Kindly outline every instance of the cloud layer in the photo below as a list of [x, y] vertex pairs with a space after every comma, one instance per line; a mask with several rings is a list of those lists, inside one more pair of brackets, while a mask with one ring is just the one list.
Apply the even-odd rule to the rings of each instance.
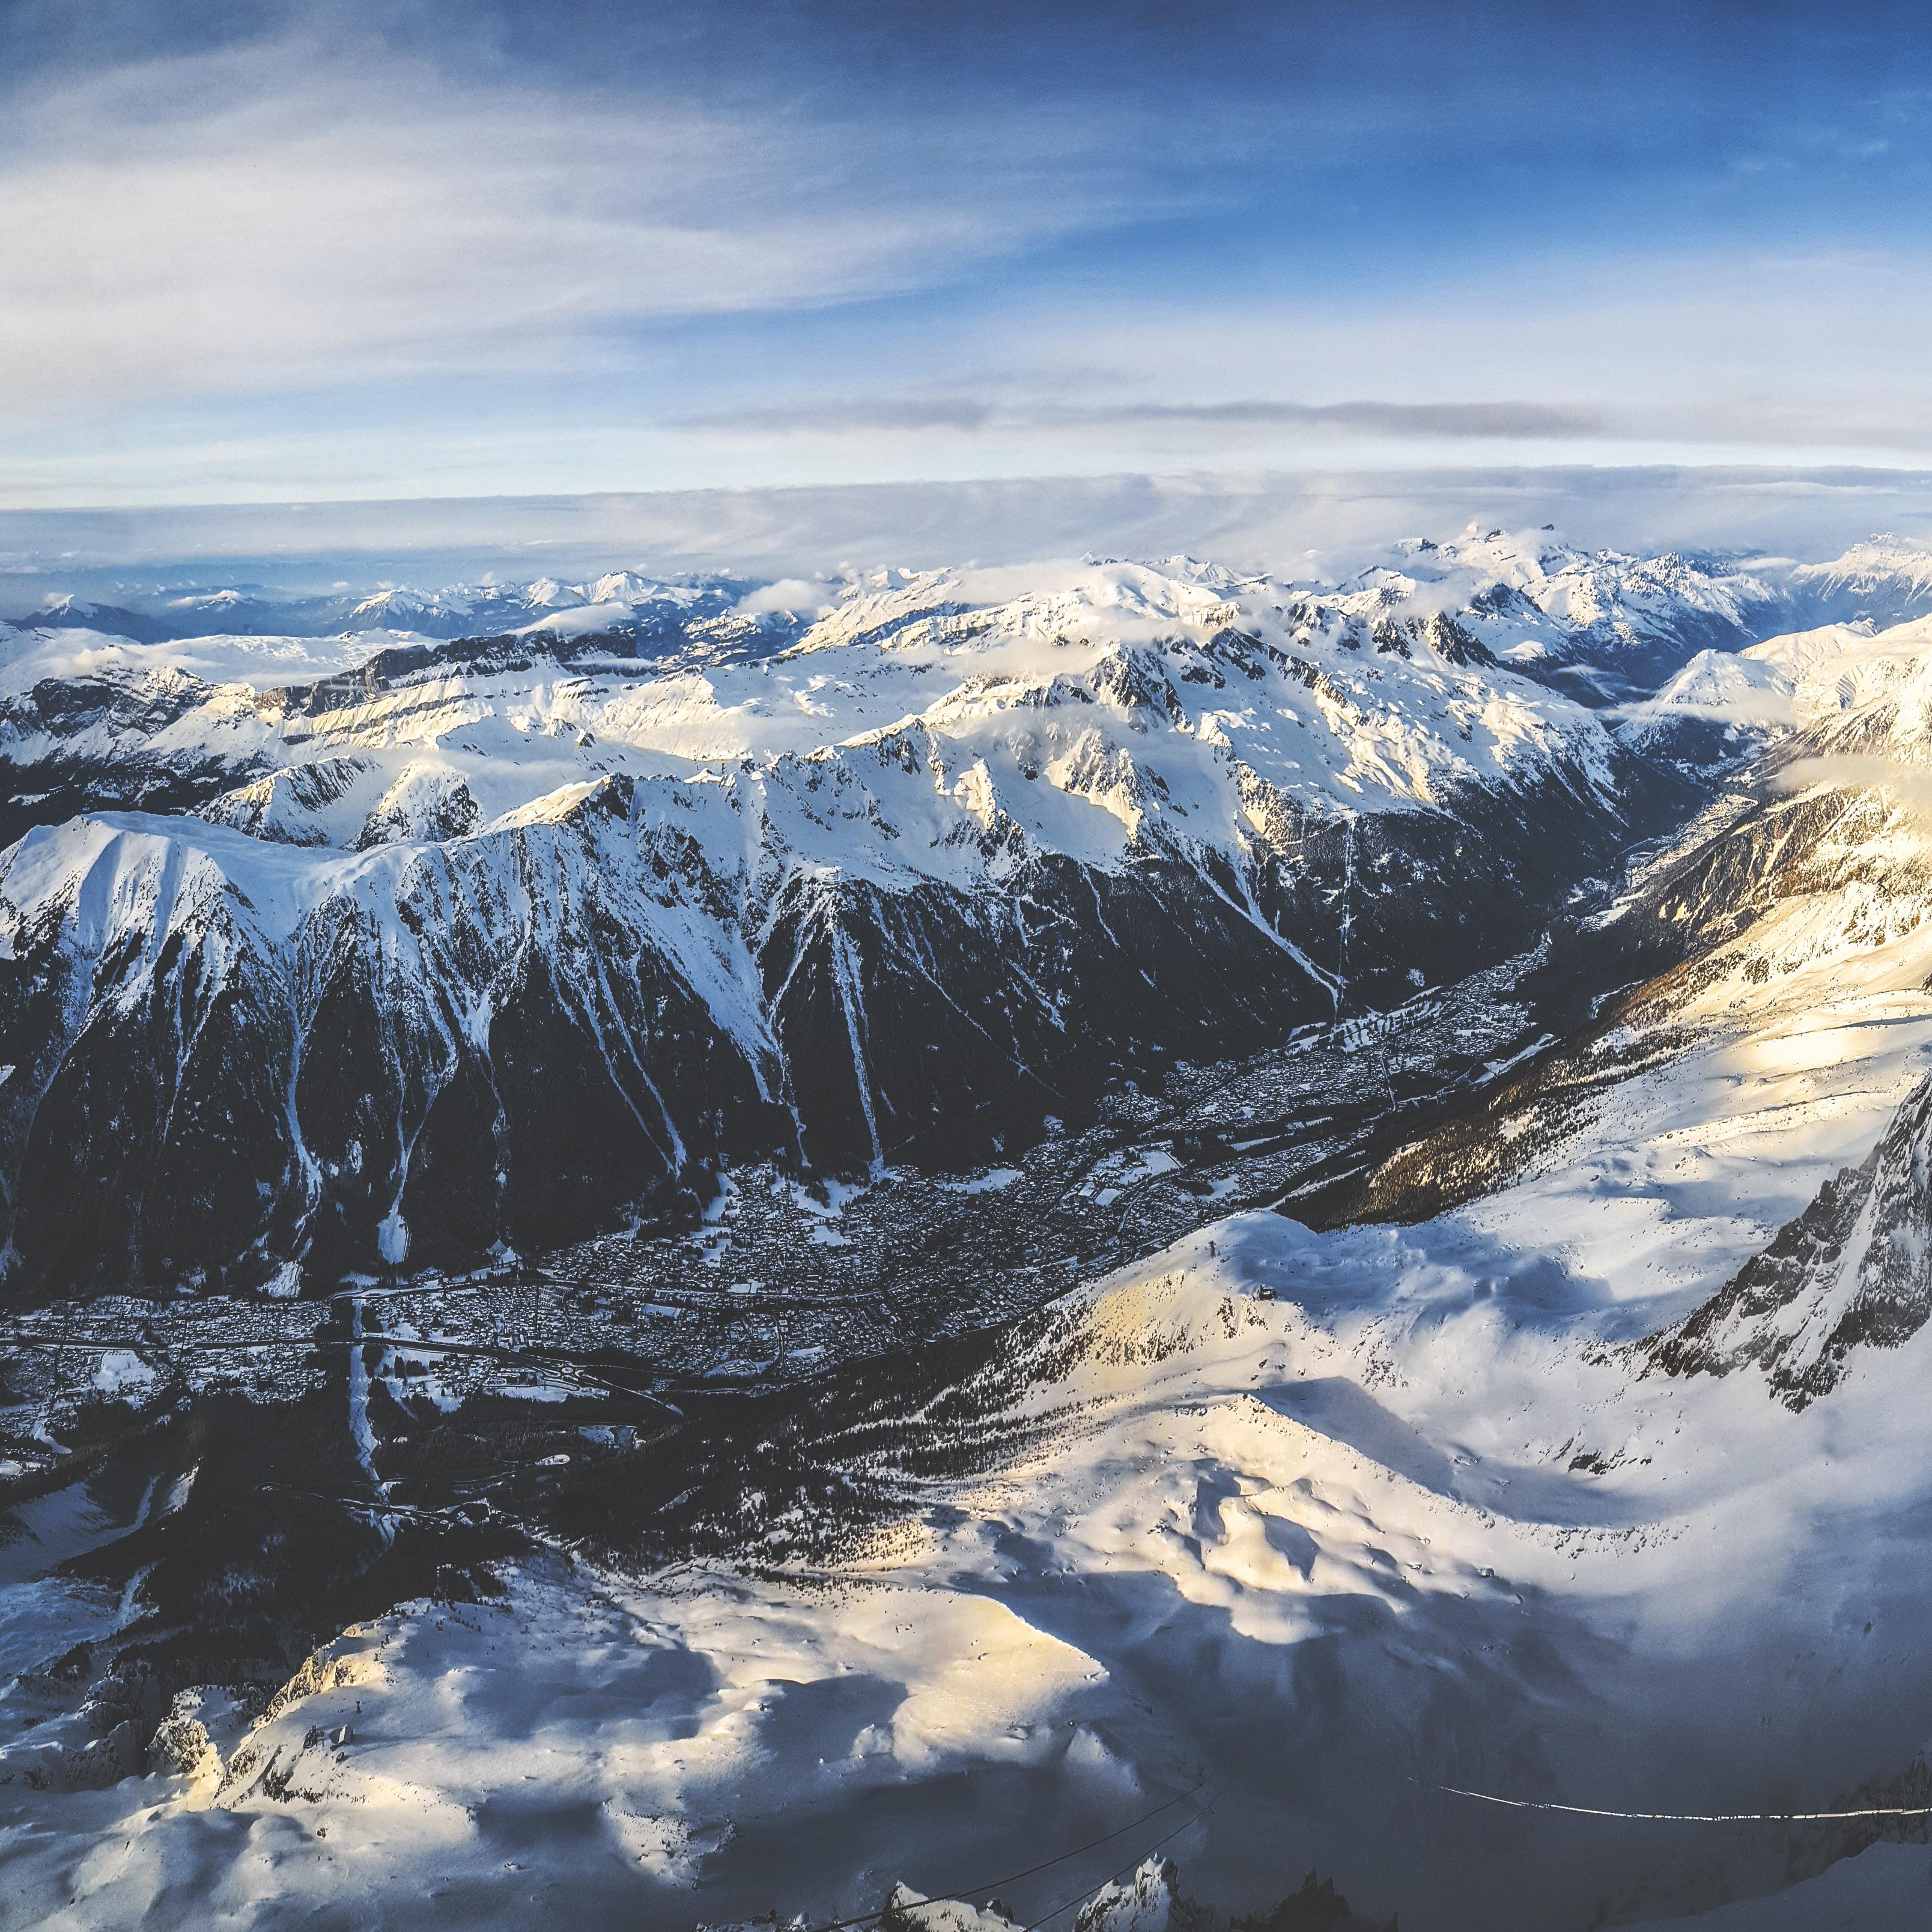
[[[1932, 538], [1932, 471], [1660, 467], [1550, 467], [1028, 478], [998, 482], [834, 488], [85, 512], [0, 512], [0, 614], [29, 609], [43, 590], [76, 590], [110, 601], [128, 583], [248, 581], [320, 590], [340, 577], [432, 583], [478, 580], [487, 572], [583, 577], [620, 566], [659, 572], [722, 571], [805, 580], [843, 566], [1015, 563], [1088, 553], [1154, 558], [1188, 552], [1290, 577], [1347, 572], [1374, 548], [1415, 534], [1447, 537], [1472, 521], [1515, 529], [1554, 522], [1576, 542], [1635, 548], [1730, 547], [1823, 558], [1879, 529]], [[806, 601], [795, 584], [784, 592], [789, 608]]]
[[369, 58], [297, 37], [236, 51], [154, 61], [69, 84], [17, 115], [0, 158], [0, 257], [8, 263], [9, 298], [0, 308], [0, 409], [25, 413], [98, 398], [229, 396], [465, 372], [520, 378], [629, 362], [623, 332], [689, 318], [824, 304], [897, 292], [1105, 218], [1111, 195], [1106, 158], [1052, 130], [986, 125], [952, 168], [940, 165], [949, 130], [923, 135], [919, 169], [894, 174], [889, 151], [911, 132], [712, 108], [674, 94], [557, 91], [519, 77], [456, 80], [422, 59]]
[[1814, 12], [1708, 4], [1553, 10], [1538, 0], [1170, 6], [734, 0], [685, 10], [542, 0], [226, 0], [190, 10], [154, 0], [40, 0], [0, 13], [0, 502], [18, 506], [783, 484], [1220, 467], [1417, 466], [1471, 449], [1504, 462], [1932, 460], [1932, 376], [1919, 346], [1932, 286], [1932, 56], [1912, 10], [1880, 0]]

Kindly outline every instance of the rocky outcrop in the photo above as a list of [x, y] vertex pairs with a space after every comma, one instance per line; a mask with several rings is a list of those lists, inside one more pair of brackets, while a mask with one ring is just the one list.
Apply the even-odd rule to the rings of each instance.
[[1725, 1374], [1748, 1366], [1762, 1370], [1774, 1394], [1797, 1410], [1838, 1386], [1860, 1348], [1897, 1348], [1916, 1334], [1932, 1314], [1932, 1077], [1916, 1087], [1866, 1160], [1826, 1183], [1812, 1202], [1715, 1295], [1647, 1348], [1649, 1364], [1666, 1374]]

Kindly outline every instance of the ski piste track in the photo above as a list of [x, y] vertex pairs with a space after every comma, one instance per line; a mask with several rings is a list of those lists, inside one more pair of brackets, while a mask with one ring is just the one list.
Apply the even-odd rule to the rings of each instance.
[[1640, 1822], [1669, 1822], [1710, 1825], [1748, 1823], [1785, 1824], [1846, 1822], [1869, 1819], [1932, 1818], [1932, 1805], [1874, 1807], [1821, 1811], [1741, 1811], [1714, 1813], [1644, 1811], [1575, 1805], [1551, 1801], [1514, 1798], [1475, 1790], [1435, 1784], [1427, 1787], [1449, 1795], [1512, 1809]]

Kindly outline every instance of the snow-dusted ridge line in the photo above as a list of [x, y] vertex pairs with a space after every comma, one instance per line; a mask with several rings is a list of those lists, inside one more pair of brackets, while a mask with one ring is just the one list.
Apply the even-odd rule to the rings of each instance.
[[1932, 1247], [1932, 1076], [1927, 1076], [1903, 1102], [1866, 1160], [1826, 1182], [1813, 1202], [1710, 1300], [1652, 1344], [1646, 1352], [1654, 1366], [1674, 1375], [1725, 1374], [1748, 1364], [1764, 1370], [1770, 1390], [1792, 1409], [1802, 1409], [1839, 1385], [1858, 1349], [1902, 1347], [1932, 1318], [1932, 1286], [1925, 1260]]
[[[1388, 1004], [1521, 947], [1571, 888], [1694, 802], [1652, 759], [1702, 776], [1669, 734], [1691, 714], [1729, 736], [1815, 724], [1820, 757], [1858, 757], [1867, 693], [1912, 703], [1911, 652], [1840, 626], [1694, 664], [1644, 716], [1623, 722], [1572, 700], [1712, 636], [1733, 644], [1814, 579], [1682, 557], [1640, 560], [1474, 530], [1324, 590], [1180, 560], [874, 574], [789, 612], [734, 584], [550, 584], [442, 600], [502, 626], [457, 643], [343, 644], [333, 670], [268, 637], [134, 643], [86, 628], [108, 614], [70, 607], [9, 641], [0, 676], [0, 752], [22, 840], [0, 862], [0, 1026], [41, 1045], [0, 1099], [0, 1166], [16, 1210], [10, 1253], [110, 1282], [269, 1278], [310, 1250], [368, 1268], [435, 1257], [462, 1223], [520, 1247], [706, 1185], [710, 1167], [776, 1152], [829, 1172], [862, 1172], [904, 1154], [983, 1164], [1118, 1071], [1260, 1046], [1298, 1022]], [[152, 1121], [98, 1178], [112, 1194], [160, 1186], [203, 1204], [152, 1243], [119, 1230], [73, 1252], [32, 1197], [44, 1161], [95, 1136], [87, 1066], [103, 1055], [143, 1070], [119, 1117]], [[1922, 572], [1885, 550], [1817, 578], [1809, 595], [1916, 597]], [[518, 1118], [560, 1076], [592, 1096], [584, 1132], [526, 1132]], [[1832, 736], [1812, 668], [1862, 654], [1856, 697]], [[265, 1066], [259, 1097], [222, 1091], [224, 1055]], [[541, 1186], [561, 1218], [518, 1220]], [[698, 1067], [729, 1102], [692, 1102]], [[252, 1198], [305, 1204], [263, 1220]]]
[[[776, 1153], [837, 1174], [912, 1156], [983, 1164], [1128, 1068], [1264, 1046], [1298, 1022], [1391, 1001], [1516, 950], [1571, 886], [1688, 802], [1588, 710], [1507, 669], [1468, 626], [1440, 612], [1336, 618], [1267, 583], [1202, 568], [1084, 564], [1023, 572], [901, 573], [859, 586], [802, 627], [707, 615], [650, 664], [544, 632], [440, 650], [412, 646], [303, 686], [209, 682], [166, 659], [139, 669], [120, 645], [82, 643], [82, 676], [46, 676], [86, 634], [58, 631], [16, 659], [0, 734], [12, 770], [82, 815], [34, 826], [0, 862], [0, 1025], [40, 1032], [37, 1102], [0, 1108], [0, 1154], [18, 1175], [14, 1249], [31, 1280], [57, 1255], [83, 1280], [141, 1285], [172, 1273], [244, 1286], [295, 1261], [371, 1269], [557, 1238], [695, 1189], [718, 1163]], [[188, 1214], [149, 1205], [77, 1247], [39, 1210], [39, 1162], [95, 1138], [81, 1066], [106, 1054], [173, 1096], [100, 1178], [110, 1196], [140, 1197], [192, 1170]], [[160, 794], [193, 805], [190, 816], [102, 811]], [[236, 1058], [266, 1069], [260, 1096], [230, 1091]], [[566, 1120], [544, 1095], [574, 1084], [586, 1101]]]
[[[1428, 1785], [1538, 1794], [1579, 1813], [1604, 1796], [1674, 1818], [1916, 1813], [1931, 1667], [1924, 1418], [1932, 1342], [1858, 1348], [1801, 1408], [1753, 1362], [1724, 1376], [1636, 1376], [1644, 1341], [1710, 1300], [1874, 1142], [1893, 1145], [1870, 1198], [1898, 1198], [1900, 1254], [1923, 1254], [1916, 1092], [1932, 1052], [1932, 848], [1910, 788], [1922, 718], [1909, 640], [1856, 633], [1790, 678], [1782, 778], [1713, 808], [1634, 879], [1588, 937], [1652, 919], [1682, 935], [1677, 962], [1558, 1043], [1600, 1066], [1587, 1104], [1544, 1122], [1532, 1076], [1496, 1057], [1483, 1130], [1491, 1142], [1530, 1143], [1520, 1161], [1452, 1213], [1324, 1232], [1256, 1211], [1199, 1232], [1040, 1310], [975, 1354], [908, 1348], [868, 1381], [765, 1390], [712, 1519], [734, 1526], [743, 1567], [705, 1562], [642, 1586], [559, 1562], [512, 1565], [494, 1607], [413, 1599], [332, 1643], [245, 1747], [224, 1799], [241, 1815], [232, 1856], [208, 1847], [209, 1800], [184, 1787], [65, 1795], [67, 1843], [32, 1840], [22, 1884], [72, 1896], [76, 1846], [102, 1912], [145, 1910], [190, 1846], [224, 1885], [274, 1872], [286, 1908], [339, 1901], [353, 1867], [385, 1904], [472, 1883], [492, 1911], [554, 1880], [661, 1904], [664, 1923], [746, 1922], [774, 1904], [820, 1916], [870, 1916], [882, 1873], [920, 1882], [1046, 1857], [1076, 1808], [1142, 1812], [1211, 1754], [1228, 1788], [1187, 1864], [1227, 1910], [1276, 1898], [1317, 1859], [1385, 1916], [1420, 1903], [1449, 1924], [1587, 1923], [1640, 1908], [1650, 1916], [1756, 1893], [1813, 1870], [1857, 1841], [1749, 1834], [1654, 1834], [1674, 1840], [1666, 1864], [1608, 1820], [1562, 1822], [1460, 1801], [1419, 1802]], [[1188, 733], [1226, 699], [1183, 674], [1232, 660], [1155, 639], [1142, 702], [1078, 670], [1056, 705], [984, 708], [668, 778], [578, 763], [610, 741], [560, 749], [533, 794], [467, 832], [304, 847], [134, 816], [44, 836], [153, 840], [142, 890], [177, 909], [116, 924], [120, 864], [88, 880], [104, 1034], [176, 938], [232, 963], [248, 938], [228, 885], [195, 938], [198, 853], [236, 854], [237, 876], [257, 861], [291, 1012], [319, 986], [307, 1064], [341, 1052], [340, 991], [394, 968], [377, 1008], [408, 1014], [442, 970], [440, 923], [464, 934], [449, 968], [475, 1004], [434, 1008], [412, 1065], [448, 1052], [444, 1028], [482, 1052], [459, 1078], [513, 1080], [533, 1052], [596, 1048], [607, 1079], [670, 1029], [653, 1006], [622, 1039], [608, 1024], [655, 921], [688, 913], [697, 944], [754, 907], [754, 992], [784, 1072], [862, 1017], [867, 1064], [881, 1070], [943, 996], [984, 1019], [978, 940], [990, 957], [1091, 896], [1080, 948], [1241, 900], [1227, 878], [1188, 870], [1190, 848], [1089, 863], [964, 845], [942, 855], [970, 890], [891, 859], [908, 809], [982, 719], [1079, 707], [1112, 749], [1169, 781], [1141, 833], [1169, 821]], [[889, 1529], [841, 1560], [812, 1561], [790, 1492], [770, 1474], [782, 1418], [862, 1480], [901, 1483]], [[1534, 811], [1544, 796], [1460, 791], [1444, 801], [1356, 810], [1322, 890], [1370, 880], [1396, 836], [1480, 837], [1484, 801]], [[582, 1499], [688, 1489], [689, 1436], [534, 1479]], [[773, 899], [722, 892], [713, 910], [688, 850], [759, 854], [774, 824], [795, 841]], [[468, 943], [502, 928], [538, 979], [563, 963], [580, 1026], [515, 1034], [529, 982]], [[352, 1126], [368, 1166], [367, 1122], [332, 1120], [326, 1089], [309, 1096], [325, 1199], [339, 1217]], [[340, 872], [369, 922], [268, 902], [288, 878]], [[974, 739], [988, 790], [945, 808], [985, 834], [1022, 778]], [[1024, 954], [1050, 1044], [1048, 1012], [1090, 1028], [1124, 975], [1083, 1012]], [[1306, 926], [1326, 945], [1347, 915], [1364, 946], [1378, 930], [1368, 892]], [[385, 710], [328, 754], [384, 758]], [[1124, 896], [1170, 866], [1200, 898]], [[1119, 1887], [1102, 1932], [1171, 1888]], [[1381, 1017], [1345, 1029], [1371, 1082]], [[716, 846], [677, 837], [698, 811], [727, 814]], [[774, 687], [829, 710], [855, 701], [825, 685]], [[392, 1421], [385, 1474], [428, 1424]], [[570, 1822], [534, 1852], [528, 1820], [547, 1811]], [[888, 856], [875, 876], [842, 868], [868, 840]], [[1898, 1895], [1922, 1918], [1922, 1853]], [[805, 1498], [832, 1516], [849, 1495], [835, 1480]], [[1013, 1854], [1000, 1866], [966, 1848], [994, 1834]]]

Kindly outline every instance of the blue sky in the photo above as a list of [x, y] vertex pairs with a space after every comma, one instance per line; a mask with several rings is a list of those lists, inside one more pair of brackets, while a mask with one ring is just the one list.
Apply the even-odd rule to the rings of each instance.
[[891, 4], [820, 0], [709, 0], [700, 5], [10, 3], [0, 10], [1, 506], [287, 500], [1197, 470], [1559, 463], [1917, 464], [1932, 460], [1932, 374], [1922, 346], [1932, 303], [1932, 40], [1919, 8], [1695, 4]]

